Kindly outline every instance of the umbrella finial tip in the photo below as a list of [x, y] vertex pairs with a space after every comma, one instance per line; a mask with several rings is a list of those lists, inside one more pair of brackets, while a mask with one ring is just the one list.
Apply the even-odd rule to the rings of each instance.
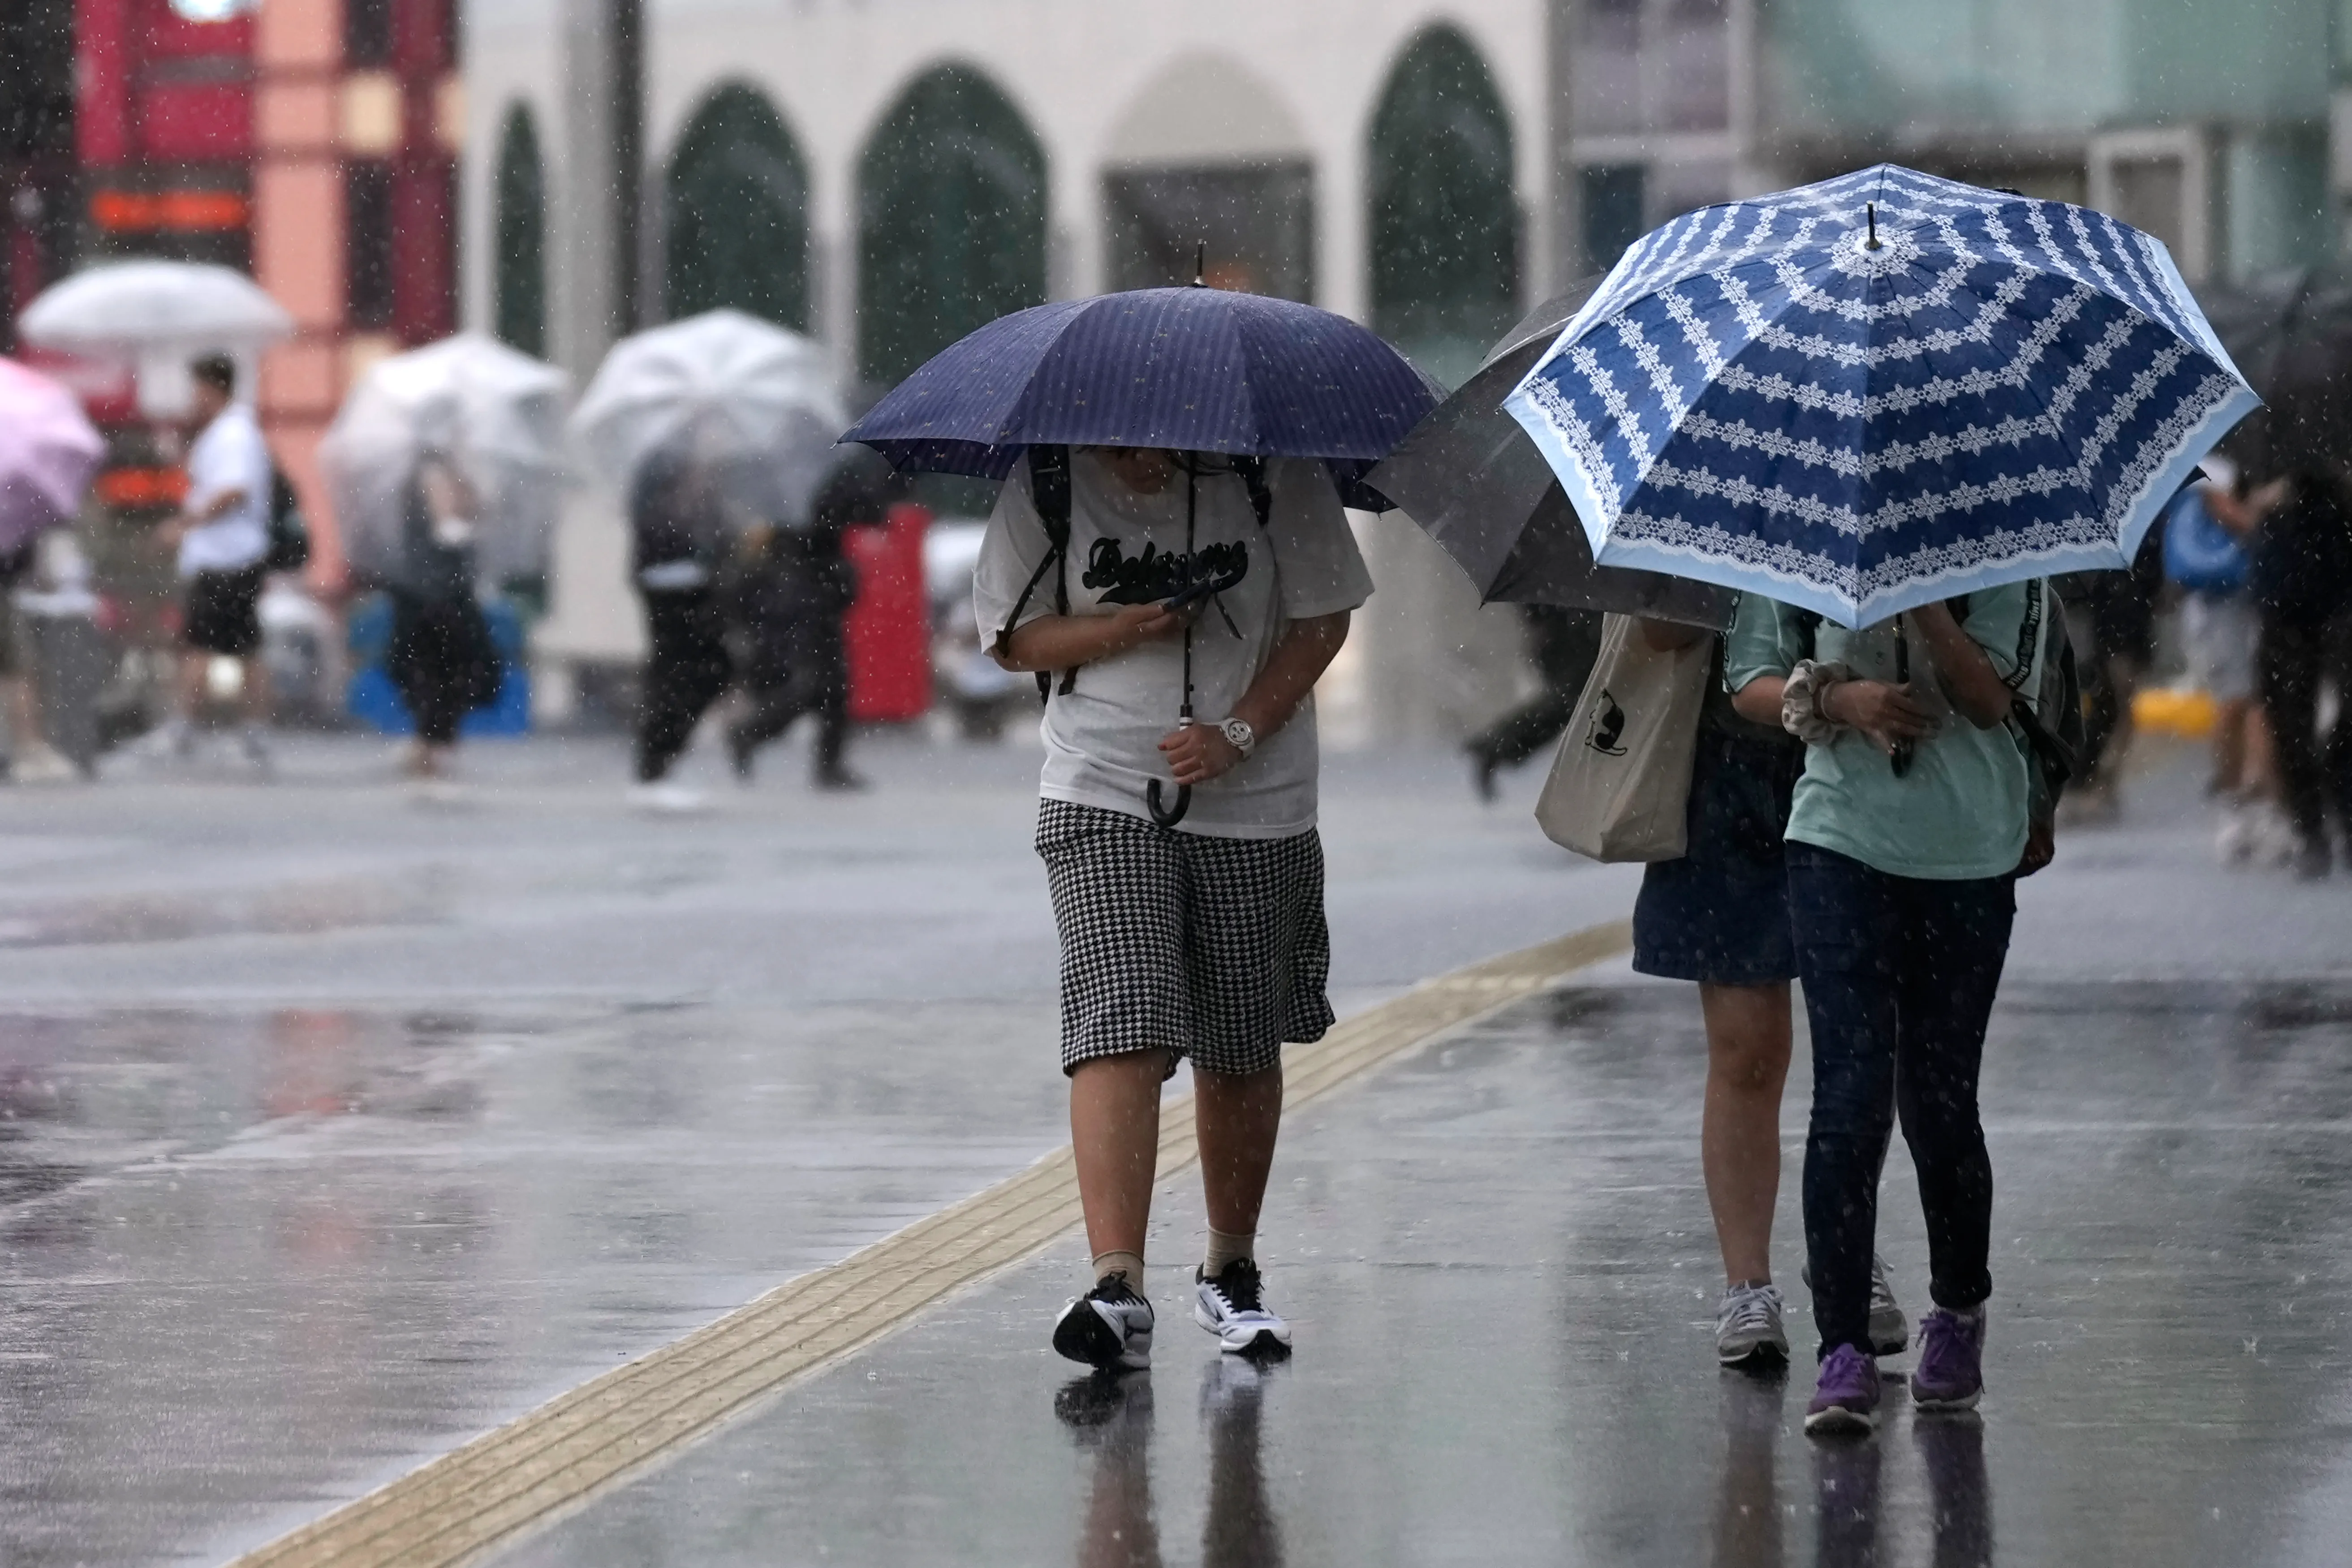
[[1195, 277], [1192, 282], [1192, 287], [1205, 287], [1205, 240], [1199, 242], [1196, 250], [1196, 267]]
[[1868, 226], [1868, 235], [1865, 247], [1874, 251], [1881, 248], [1881, 243], [1877, 237], [1875, 227], [1875, 203], [1866, 203], [1866, 218]]

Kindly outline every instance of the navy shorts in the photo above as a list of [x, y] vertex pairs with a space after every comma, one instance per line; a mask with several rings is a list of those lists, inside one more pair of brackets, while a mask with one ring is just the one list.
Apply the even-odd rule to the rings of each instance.
[[1757, 985], [1790, 981], [1797, 973], [1782, 843], [1796, 780], [1804, 767], [1802, 747], [1702, 727], [1696, 753], [1687, 818], [1687, 849], [1684, 858], [1648, 864], [1633, 915], [1633, 969], [1644, 974], [1718, 984]]

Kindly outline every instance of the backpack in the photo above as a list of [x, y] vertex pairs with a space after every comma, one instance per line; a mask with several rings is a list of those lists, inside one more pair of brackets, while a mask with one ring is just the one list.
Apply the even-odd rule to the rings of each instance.
[[2042, 595], [2041, 679], [2034, 704], [2028, 706], [2021, 694], [2012, 700], [2011, 727], [2029, 762], [2029, 815], [2031, 823], [2046, 829], [2054, 824], [2056, 806], [2066, 786], [2079, 770], [2085, 732], [2080, 677], [2065, 615], [2056, 612], [2047, 593]]
[[271, 498], [267, 529], [268, 547], [263, 564], [268, 572], [295, 572], [306, 567], [310, 557], [310, 540], [297, 492], [282, 471], [272, 466]]
[[[1055, 615], [1069, 614], [1066, 565], [1069, 547], [1072, 507], [1070, 449], [1066, 445], [1039, 445], [1027, 447], [1032, 500], [1045, 531], [1049, 546], [994, 638], [992, 650], [1002, 656], [1037, 586], [1050, 570], [1054, 574]], [[1244, 480], [1260, 528], [1269, 525], [1272, 503], [1265, 458], [1237, 454], [1230, 458], [1233, 471]], [[1041, 700], [1048, 700], [1053, 690], [1053, 677], [1047, 670], [1035, 674]], [[1074, 668], [1064, 672], [1059, 689], [1064, 696], [1072, 692], [1077, 670]]]
[[2163, 551], [2167, 576], [2186, 590], [2214, 595], [2233, 595], [2246, 584], [2251, 561], [2242, 543], [2214, 519], [2200, 495], [2192, 489], [2173, 502], [2167, 514]]

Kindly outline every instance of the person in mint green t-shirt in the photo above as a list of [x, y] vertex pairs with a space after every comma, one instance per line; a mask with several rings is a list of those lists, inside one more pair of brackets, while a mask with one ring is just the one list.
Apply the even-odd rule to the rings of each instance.
[[1881, 1387], [1867, 1331], [1879, 1172], [1897, 1114], [1917, 1173], [1929, 1243], [1933, 1310], [1923, 1321], [1912, 1398], [1922, 1408], [1971, 1408], [1981, 1395], [1992, 1179], [1978, 1109], [1978, 1080], [1985, 1033], [2010, 940], [2016, 877], [2028, 838], [2029, 763], [2011, 716], [2037, 689], [2049, 590], [2034, 581], [1925, 606], [1874, 627], [1852, 632], [1790, 607], [1747, 595], [1727, 641], [1725, 680], [1744, 717], [1780, 724], [1808, 743], [1786, 834], [1790, 915], [1812, 1039], [1814, 1093], [1803, 1175], [1805, 1226], [1822, 1363], [1807, 1431], [1865, 1430], [1874, 1425]]

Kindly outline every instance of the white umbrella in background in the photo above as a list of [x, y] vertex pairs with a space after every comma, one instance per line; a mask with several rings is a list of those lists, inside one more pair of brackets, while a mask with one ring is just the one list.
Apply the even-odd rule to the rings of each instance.
[[443, 455], [471, 486], [478, 500], [476, 559], [492, 580], [543, 571], [565, 471], [562, 414], [566, 380], [561, 372], [482, 334], [467, 333], [374, 363], [351, 389], [319, 452], [347, 556], [356, 570], [377, 578], [397, 578], [404, 569], [404, 526], [408, 487], [422, 456]]
[[834, 446], [848, 421], [820, 346], [811, 340], [737, 310], [721, 309], [632, 336], [611, 349], [572, 415], [572, 428], [592, 460], [626, 495], [649, 455], [667, 448], [711, 473], [729, 500], [756, 517], [794, 525], [806, 523], [814, 494], [837, 458]]
[[249, 278], [226, 267], [179, 261], [149, 259], [107, 263], [87, 268], [42, 291], [19, 317], [18, 331], [28, 343], [96, 358], [127, 360], [136, 363], [142, 411], [165, 418], [185, 412], [189, 398], [187, 363], [203, 353], [229, 352], [242, 365], [240, 395], [250, 398], [252, 375], [259, 350], [293, 333], [295, 322], [286, 310]]

